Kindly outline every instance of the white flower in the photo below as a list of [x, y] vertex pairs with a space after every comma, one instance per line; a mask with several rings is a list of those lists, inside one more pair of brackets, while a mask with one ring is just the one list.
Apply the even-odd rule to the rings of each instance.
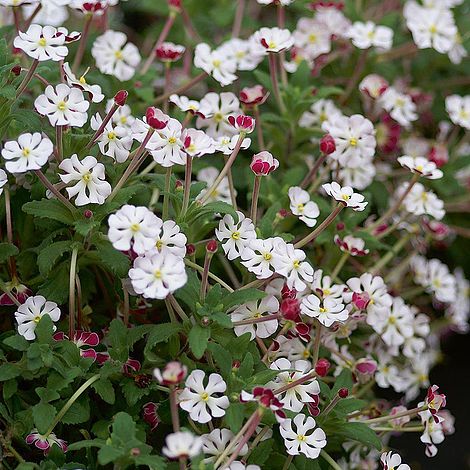
[[56, 322], [60, 319], [61, 313], [56, 303], [48, 301], [41, 295], [29, 297], [24, 301], [26, 302], [19, 306], [15, 314], [15, 318], [18, 324], [18, 333], [26, 339], [29, 340], [33, 340], [36, 338], [35, 331], [37, 325], [44, 315], [49, 315], [52, 321]]
[[229, 399], [223, 395], [227, 387], [222, 377], [218, 374], [213, 373], [209, 375], [207, 385], [204, 385], [205, 373], [201, 370], [194, 370], [187, 378], [185, 384], [185, 389], [179, 394], [179, 403], [181, 408], [189, 413], [191, 418], [195, 421], [201, 423], [206, 423], [211, 421], [212, 417], [221, 417], [225, 415], [225, 410], [229, 405]]
[[[316, 423], [312, 417], [307, 417], [303, 414], [297, 414], [293, 420], [287, 419], [280, 424], [280, 432], [283, 438], [287, 451], [288, 455], [297, 455], [304, 454], [307, 458], [314, 459], [318, 458], [321, 449], [327, 445], [326, 435], [321, 428], [315, 429]], [[292, 424], [295, 424], [295, 432], [292, 425]]]
[[453, 44], [451, 48], [448, 53], [450, 61], [454, 64], [460, 64], [464, 58], [468, 57], [468, 53], [462, 43], [462, 38], [459, 33], [457, 33]]
[[196, 456], [202, 451], [202, 440], [200, 437], [196, 437], [190, 432], [185, 431], [183, 432], [178, 432], [167, 435], [165, 439], [165, 445], [162, 450], [163, 454], [170, 459], [177, 459], [181, 457], [186, 458], [191, 458]]
[[71, 69], [69, 63], [65, 62], [62, 66], [67, 84], [71, 87], [76, 87], [88, 93], [91, 97], [92, 102], [97, 103], [101, 102], [104, 98], [104, 94], [102, 94], [100, 85], [91, 85], [87, 83], [85, 78], [85, 74], [77, 78]]
[[286, 6], [290, 5], [295, 0], [258, 0], [256, 1], [260, 4], [266, 5], [278, 3], [281, 5]]
[[320, 99], [313, 104], [310, 108], [310, 111], [305, 111], [302, 115], [299, 121], [299, 126], [306, 128], [318, 126], [321, 126], [324, 122], [333, 120], [337, 117], [341, 117], [342, 115], [341, 111], [336, 106], [332, 100], [326, 99]]
[[256, 238], [255, 228], [251, 219], [245, 217], [241, 211], [237, 211], [238, 221], [236, 224], [231, 214], [226, 214], [219, 223], [219, 227], [215, 231], [217, 239], [222, 243], [222, 247], [229, 260], [235, 259], [241, 256], [249, 241]]
[[367, 303], [366, 305], [367, 313], [374, 309], [384, 309], [389, 310], [392, 304], [392, 297], [387, 292], [387, 287], [380, 276], [374, 276], [369, 273], [364, 273], [358, 278], [352, 278], [347, 281], [347, 285], [352, 292], [344, 292], [344, 300], [350, 303], [353, 298], [353, 293], [360, 294], [367, 294]]
[[383, 93], [378, 100], [380, 104], [390, 115], [393, 119], [403, 126], [408, 127], [412, 121], [418, 120], [417, 108], [410, 96], [400, 92], [390, 86]]
[[[203, 445], [203, 453], [212, 457], [205, 458], [203, 462], [208, 463], [214, 460], [222, 454], [226, 448], [229, 443], [235, 436], [229, 429], [213, 429], [209, 434], [205, 434], [201, 436], [202, 441]], [[240, 451], [239, 455], [241, 456], [245, 455], [248, 451], [248, 446], [245, 444]]]
[[354, 167], [361, 166], [365, 159], [370, 159], [374, 156], [376, 146], [375, 131], [372, 122], [361, 115], [356, 114], [350, 117], [342, 116], [337, 116], [330, 118], [322, 124], [322, 129], [327, 132], [334, 138], [336, 146], [336, 151], [329, 156], [344, 166]]
[[352, 188], [347, 186], [341, 187], [336, 181], [331, 183], [323, 184], [322, 187], [326, 192], [329, 196], [333, 197], [337, 201], [343, 203], [347, 207], [351, 207], [355, 211], [363, 211], [369, 202], [364, 202], [364, 196], [360, 194], [354, 192]]
[[453, 123], [461, 126], [466, 129], [470, 129], [470, 95], [462, 97], [457, 95], [451, 95], [446, 98], [445, 103], [447, 112], [449, 116]]
[[183, 149], [184, 145], [182, 139], [182, 126], [180, 122], [175, 119], [170, 118], [165, 127], [152, 135], [152, 137], [146, 147], [149, 151], [155, 161], [164, 167], [169, 167], [176, 164], [183, 165], [186, 163], [186, 156]]
[[399, 454], [394, 454], [391, 450], [387, 453], [383, 453], [381, 456], [381, 462], [384, 468], [384, 469], [395, 470], [411, 470], [409, 465], [400, 463], [402, 462], [401, 458]]
[[438, 300], [442, 302], [453, 302], [456, 297], [456, 281], [454, 276], [449, 271], [449, 267], [437, 259], [432, 259], [427, 262], [426, 277], [426, 281], [428, 289], [436, 298]]
[[338, 173], [338, 177], [341, 181], [343, 185], [350, 186], [355, 189], [359, 190], [363, 190], [367, 188], [374, 180], [376, 174], [376, 170], [375, 166], [372, 161], [364, 160], [360, 167], [342, 167], [338, 165], [339, 169]]
[[237, 67], [236, 61], [231, 57], [227, 57], [222, 51], [216, 50], [212, 50], [208, 44], [204, 43], [200, 43], [195, 47], [194, 62], [195, 67], [200, 68], [210, 75], [223, 86], [233, 83], [238, 78], [235, 74]]
[[448, 53], [453, 45], [457, 30], [452, 12], [449, 10], [437, 8], [430, 8], [422, 7], [414, 1], [408, 1], [404, 8], [404, 14], [407, 25], [413, 35], [413, 39], [419, 49], [432, 48], [441, 53]]
[[[130, 153], [130, 150], [132, 146], [133, 140], [126, 128], [118, 125], [113, 127], [112, 122], [108, 122], [104, 128], [103, 131], [97, 140], [99, 149], [102, 154], [110, 157], [120, 163], [126, 161]], [[90, 124], [92, 129], [96, 131], [102, 123], [102, 119], [98, 112], [96, 115], [91, 118]]]
[[[126, 104], [122, 106], [119, 106], [115, 112], [112, 117], [112, 122], [117, 125], [124, 127], [129, 130], [130, 130], [132, 126], [135, 121], [135, 117], [133, 117], [131, 113], [131, 108]], [[114, 100], [110, 98], [107, 102], [105, 110], [107, 114], [111, 109], [114, 104]]]
[[59, 84], [55, 87], [49, 84], [46, 88], [44, 93], [36, 98], [34, 105], [40, 115], [47, 116], [52, 126], [62, 126], [81, 127], [86, 123], [88, 118], [87, 111], [90, 105], [85, 99], [82, 91], [77, 88], [71, 88], [65, 84]]
[[276, 27], [271, 28], [263, 27], [258, 31], [256, 31], [250, 39], [254, 45], [255, 54], [261, 54], [276, 53], [291, 48], [294, 43], [294, 39], [289, 30]]
[[224, 92], [219, 94], [211, 92], [204, 96], [200, 102], [200, 111], [203, 116], [198, 117], [196, 124], [196, 128], [205, 128], [208, 135], [214, 138], [227, 135], [230, 136], [234, 135], [236, 132], [235, 128], [229, 123], [228, 118], [230, 114], [237, 114], [241, 112], [238, 98], [231, 92]]
[[[234, 461], [228, 468], [227, 466], [227, 470], [261, 470], [261, 468], [257, 465], [252, 464], [246, 465], [243, 463], [239, 461]], [[280, 0], [283, 1], [289, 1], [287, 0]]]
[[6, 172], [2, 169], [0, 169], [0, 196], [3, 192], [3, 188], [8, 181], [8, 178]]
[[166, 251], [155, 253], [151, 253], [146, 256], [136, 258], [134, 262], [133, 268], [129, 270], [129, 276], [131, 280], [132, 286], [137, 294], [142, 294], [145, 298], [156, 299], [164, 299], [170, 294], [186, 284], [187, 280], [187, 276], [183, 259], [174, 255], [170, 251]]
[[275, 242], [275, 255], [271, 261], [276, 273], [286, 277], [288, 286], [290, 289], [294, 288], [298, 291], [303, 291], [306, 287], [306, 282], [312, 282], [314, 270], [308, 262], [304, 261], [306, 257], [305, 252], [299, 249], [295, 249], [294, 244], [286, 243], [281, 239], [276, 237]]
[[245, 249], [241, 254], [243, 261], [241, 262], [249, 271], [254, 273], [258, 279], [268, 279], [273, 273], [273, 259], [276, 255], [275, 246], [275, 242], [281, 240], [280, 238], [269, 238], [264, 240], [260, 239], [256, 239], [250, 240]]
[[312, 227], [316, 225], [317, 219], [320, 213], [318, 206], [316, 203], [310, 200], [310, 196], [308, 192], [299, 187], [295, 186], [288, 189], [288, 194], [290, 202], [290, 207], [292, 214], [299, 216], [299, 219], [303, 221], [308, 227]]
[[[280, 400], [283, 404], [285, 409], [299, 413], [307, 403], [315, 402], [314, 395], [320, 395], [320, 388], [318, 383], [314, 378], [296, 386], [290, 388], [281, 394]], [[303, 360], [298, 360], [292, 363], [287, 358], [279, 358], [270, 365], [270, 369], [281, 371], [277, 376], [275, 381], [269, 383], [269, 387], [273, 389], [279, 388], [290, 384], [306, 376], [311, 370], [311, 366], [310, 362]]]
[[371, 309], [368, 313], [367, 318], [367, 322], [381, 337], [386, 344], [391, 347], [401, 346], [404, 343], [406, 338], [413, 336], [413, 326], [414, 316], [410, 308], [404, 303], [403, 299], [399, 297], [394, 297], [391, 309]]
[[252, 44], [249, 40], [245, 40], [237, 38], [232, 38], [224, 43], [218, 48], [218, 52], [226, 56], [230, 61], [235, 61], [237, 70], [249, 71], [254, 70], [259, 64], [263, 60], [263, 56], [252, 52]]
[[353, 256], [363, 256], [369, 253], [369, 249], [365, 249], [365, 243], [364, 239], [355, 237], [351, 235], [347, 235], [342, 239], [337, 235], [335, 235], [334, 240], [335, 244], [340, 248], [340, 250]]
[[193, 129], [185, 129], [183, 133], [181, 138], [184, 144], [184, 152], [192, 157], [197, 157], [199, 158], [205, 155], [215, 153], [215, 143], [213, 139], [207, 135], [204, 131]]
[[300, 18], [297, 24], [296, 29], [293, 33], [296, 48], [300, 48], [302, 52], [308, 59], [313, 60], [323, 54], [328, 54], [331, 50], [331, 33], [327, 30], [322, 23], [315, 19], [309, 18]]
[[140, 255], [152, 249], [155, 245], [155, 240], [159, 233], [161, 228], [162, 222], [155, 214], [145, 207], [141, 206], [138, 207], [126, 204], [119, 209], [116, 213], [111, 215], [108, 220], [109, 229], [108, 232], [108, 238], [116, 249], [122, 251], [127, 251], [131, 249]]
[[[231, 314], [231, 318], [232, 322], [236, 322], [245, 320], [270, 317], [270, 315], [279, 311], [279, 301], [273, 296], [268, 296], [259, 301], [254, 301], [246, 303], [236, 308]], [[262, 338], [266, 338], [272, 335], [277, 329], [279, 320], [275, 319], [267, 321], [234, 327], [235, 335], [240, 336], [249, 332], [252, 340], [256, 337]]]
[[456, 286], [456, 300], [450, 304], [445, 313], [447, 317], [450, 321], [453, 329], [459, 332], [466, 333], [468, 332], [469, 328], [468, 320], [470, 312], [470, 282], [465, 277], [462, 269], [458, 268], [454, 274]]
[[333, 281], [329, 275], [323, 275], [323, 269], [319, 269], [315, 271], [312, 283], [311, 284], [310, 289], [322, 298], [329, 297], [336, 299], [341, 300], [346, 286], [343, 284], [332, 284]]
[[316, 11], [315, 19], [324, 25], [324, 28], [328, 30], [330, 34], [338, 37], [345, 38], [347, 37], [347, 33], [351, 25], [351, 21], [337, 8], [326, 5], [327, 6], [317, 6]]
[[61, 61], [68, 55], [68, 48], [64, 45], [66, 41], [66, 35], [58, 33], [57, 29], [52, 26], [41, 26], [37, 24], [31, 24], [26, 32], [18, 31], [18, 35], [13, 42], [15, 48], [23, 50], [27, 55], [39, 61], [48, 61], [46, 60]]
[[432, 179], [438, 179], [442, 178], [443, 174], [441, 170], [437, 169], [436, 164], [423, 157], [411, 157], [406, 155], [398, 158], [397, 160], [400, 165], [408, 169], [413, 173], [415, 173], [427, 178]]
[[347, 34], [351, 38], [353, 45], [360, 49], [367, 49], [371, 47], [375, 47], [379, 49], [386, 50], [391, 49], [393, 41], [393, 31], [391, 28], [384, 26], [379, 26], [371, 21], [364, 22], [356, 22], [352, 25]]
[[153, 251], [164, 252], [169, 252], [178, 257], [183, 258], [186, 253], [186, 248], [187, 238], [181, 231], [179, 226], [174, 221], [170, 220], [163, 222], [159, 218], [159, 230], [154, 243]]
[[70, 199], [76, 196], [75, 203], [76, 206], [81, 206], [92, 203], [99, 204], [103, 204], [111, 192], [111, 185], [105, 181], [105, 168], [103, 164], [97, 162], [96, 158], [92, 156], [86, 156], [83, 160], [79, 160], [77, 154], [73, 154], [71, 158], [65, 159], [60, 163], [59, 168], [67, 173], [59, 176], [62, 181], [67, 184], [76, 182], [73, 186], [67, 188], [67, 192]]
[[300, 307], [302, 313], [312, 318], [316, 318], [323, 326], [329, 327], [336, 322], [343, 322], [347, 320], [349, 315], [343, 304], [337, 299], [330, 297], [325, 297], [322, 302], [316, 295], [312, 294], [302, 299]]
[[[220, 152], [226, 155], [230, 155], [235, 148], [239, 139], [239, 135], [232, 136], [224, 136], [218, 137], [214, 142], [216, 152]], [[247, 137], [243, 139], [239, 149], [243, 150], [249, 148], [251, 144], [251, 139]]]
[[[420, 439], [426, 446], [425, 454], [429, 457], [434, 457], [438, 451], [436, 445], [441, 443], [444, 441], [445, 437], [443, 429], [442, 420], [438, 415], [433, 415], [429, 410], [425, 410], [417, 414], [421, 417], [421, 422], [424, 426], [424, 431], [420, 438]], [[418, 405], [422, 406], [424, 403], [422, 402]]]
[[[220, 200], [224, 202], [231, 203], [231, 199], [229, 183], [228, 178], [224, 177], [217, 188], [217, 189], [212, 192], [207, 202], [212, 202]], [[207, 187], [210, 187], [214, 183], [220, 172], [217, 168], [213, 167], [207, 167], [197, 173], [197, 181], [207, 182]], [[203, 190], [198, 197], [200, 197], [205, 194], [205, 190]]]
[[189, 99], [187, 96], [180, 96], [173, 94], [169, 97], [169, 101], [179, 108], [182, 112], [190, 112], [196, 114], [200, 108], [200, 104], [198, 101]]
[[[409, 193], [404, 199], [403, 203], [407, 211], [417, 216], [423, 215], [427, 214], [440, 221], [445, 215], [444, 202], [437, 197], [433, 191], [426, 191], [425, 187], [420, 183], [415, 183], [415, 184]], [[396, 190], [395, 197], [398, 198], [406, 189], [408, 183], [404, 183]]]
[[[66, 5], [71, 2], [68, 0], [52, 0], [44, 1], [41, 2], [41, 9], [34, 18], [34, 24], [55, 26], [56, 27], [62, 25], [70, 17]], [[37, 6], [37, 4], [24, 4], [22, 8], [24, 17], [27, 18], [31, 17]], [[20, 0], [6, 0], [8, 2], [15, 2], [19, 4]], [[1, 5], [6, 1], [2, 0], [0, 4]]]
[[107, 30], [104, 34], [96, 38], [93, 44], [91, 52], [97, 67], [103, 74], [113, 75], [119, 80], [123, 81], [130, 80], [134, 75], [136, 67], [140, 64], [141, 58], [137, 47], [131, 43], [127, 43], [127, 37], [124, 33], [110, 30]]
[[5, 167], [11, 173], [23, 173], [30, 170], [39, 170], [46, 163], [53, 152], [53, 145], [51, 141], [48, 137], [44, 137], [38, 132], [33, 134], [29, 133], [21, 134], [16, 141], [10, 141], [6, 142], [1, 153], [3, 158], [7, 161]]

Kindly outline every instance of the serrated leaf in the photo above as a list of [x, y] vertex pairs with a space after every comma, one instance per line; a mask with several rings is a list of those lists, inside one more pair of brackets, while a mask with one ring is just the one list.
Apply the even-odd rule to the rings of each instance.
[[94, 383], [92, 385], [96, 392], [105, 402], [110, 404], [114, 404], [115, 400], [115, 395], [114, 388], [110, 380], [101, 378], [101, 379]]
[[265, 292], [251, 288], [246, 289], [241, 289], [234, 292], [228, 294], [221, 300], [226, 310], [228, 310], [233, 307], [239, 305], [252, 301], [259, 300], [263, 298], [267, 295]]
[[63, 304], [68, 299], [69, 291], [69, 262], [63, 262], [56, 267], [52, 274], [49, 274], [45, 282], [40, 287], [38, 293], [46, 298], [59, 304]]
[[238, 370], [238, 375], [243, 378], [247, 378], [251, 376], [253, 372], [254, 364], [254, 360], [253, 355], [249, 352], [247, 352]]
[[73, 214], [59, 201], [54, 199], [49, 200], [47, 199], [43, 199], [39, 201], [33, 201], [25, 203], [22, 207], [22, 210], [27, 213], [37, 217], [52, 219], [71, 226], [74, 222]]
[[211, 352], [216, 363], [219, 367], [221, 371], [223, 376], [229, 377], [232, 367], [232, 357], [229, 351], [224, 348], [216, 343], [210, 343], [208, 346], [209, 351]]
[[108, 338], [111, 345], [109, 352], [110, 356], [114, 359], [121, 362], [126, 362], [129, 356], [129, 350], [127, 346], [127, 329], [122, 321], [117, 319], [115, 319], [111, 322], [108, 333]]
[[182, 326], [180, 324], [168, 323], [164, 323], [153, 326], [149, 334], [145, 348], [144, 355], [151, 351], [154, 346], [159, 343], [168, 341], [169, 338], [178, 333], [182, 330]]
[[203, 327], [197, 324], [192, 327], [188, 337], [189, 343], [190, 348], [194, 356], [198, 359], [202, 357], [207, 347], [210, 336], [211, 331], [209, 327]]
[[335, 429], [335, 433], [348, 439], [359, 442], [369, 447], [375, 447], [379, 452], [382, 448], [382, 443], [374, 431], [365, 424], [356, 422], [352, 423], [343, 423]]
[[65, 241], [59, 241], [52, 244], [44, 248], [39, 254], [37, 260], [39, 270], [42, 275], [47, 275], [51, 270], [54, 266], [58, 259], [65, 253], [70, 250], [73, 242], [70, 240]]
[[111, 270], [114, 274], [120, 278], [126, 278], [130, 267], [130, 262], [129, 258], [119, 251], [114, 248], [110, 242], [104, 240], [96, 244], [97, 252], [98, 256], [105, 266]]
[[82, 397], [75, 401], [72, 405], [68, 410], [61, 420], [62, 423], [69, 424], [80, 424], [85, 422], [90, 419], [90, 408], [89, 401], [86, 397]]
[[18, 351], [26, 351], [28, 348], [30, 344], [24, 337], [18, 334], [15, 334], [3, 340], [3, 343], [9, 347]]
[[2, 263], [12, 256], [13, 256], [17, 255], [19, 251], [17, 247], [15, 245], [8, 243], [0, 243], [0, 263]]
[[32, 407], [32, 413], [35, 427], [36, 427], [39, 433], [44, 434], [48, 429], [56, 415], [57, 411], [55, 407], [48, 403], [42, 403], [40, 402]]

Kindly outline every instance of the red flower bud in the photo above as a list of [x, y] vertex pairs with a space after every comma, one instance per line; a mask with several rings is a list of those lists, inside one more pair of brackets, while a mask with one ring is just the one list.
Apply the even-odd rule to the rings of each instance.
[[175, 184], [175, 188], [178, 192], [178, 190], [182, 190], [183, 186], [183, 182], [180, 180], [176, 180]]
[[361, 293], [354, 292], [352, 296], [352, 301], [355, 306], [360, 310], [365, 310], [367, 307], [370, 301], [370, 297], [368, 293], [366, 292], [359, 292]]
[[317, 362], [315, 366], [315, 371], [317, 375], [321, 377], [325, 377], [326, 376], [331, 365], [329, 361], [324, 358], [320, 358]]
[[216, 253], [218, 249], [218, 242], [215, 240], [209, 240], [206, 245], [206, 248], [207, 252], [212, 253]]
[[345, 399], [343, 398], [347, 398], [349, 394], [349, 390], [346, 388], [341, 388], [340, 390], [339, 388], [338, 395], [339, 397]]
[[288, 210], [283, 208], [278, 211], [277, 216], [281, 217], [279, 218], [284, 218], [288, 216], [291, 213]]
[[336, 229], [339, 231], [340, 231], [344, 230], [345, 226], [346, 225], [342, 222], [340, 222], [336, 225]]
[[121, 90], [117, 92], [114, 97], [114, 103], [119, 106], [123, 106], [126, 102], [128, 97], [128, 92], [125, 90]]
[[186, 255], [189, 256], [193, 255], [194, 254], [196, 250], [195, 245], [191, 244], [187, 244], [186, 247]]
[[19, 76], [21, 72], [21, 67], [20, 65], [16, 65], [12, 67], [11, 71], [15, 76]]
[[169, 117], [160, 110], [153, 107], [149, 107], [146, 112], [146, 121], [148, 125], [154, 129], [159, 130], [165, 128], [168, 122]]
[[287, 298], [291, 299], [295, 299], [297, 294], [296, 288], [295, 290], [294, 288], [290, 289], [287, 285], [288, 284], [284, 284], [281, 290], [281, 295], [282, 299], [287, 299]]
[[231, 125], [236, 129], [241, 132], [250, 133], [254, 130], [255, 126], [255, 119], [250, 116], [243, 115], [239, 114], [240, 115], [232, 115], [228, 116], [228, 120]]
[[429, 153], [428, 157], [430, 161], [435, 163], [438, 168], [442, 167], [444, 165], [448, 162], [449, 158], [447, 147], [441, 144], [435, 144], [437, 145], [433, 146]]
[[334, 139], [330, 134], [326, 134], [321, 138], [320, 143], [320, 150], [323, 154], [328, 155], [329, 155], [335, 152], [336, 148], [335, 140]]
[[273, 157], [271, 153], [266, 151], [263, 151], [254, 155], [251, 162], [250, 167], [253, 172], [256, 176], [266, 176], [278, 168], [279, 164], [279, 161]]
[[294, 298], [285, 298], [281, 303], [280, 309], [285, 319], [293, 321], [297, 320], [300, 313], [300, 305], [298, 300]]
[[241, 364], [242, 363], [238, 360], [234, 360], [232, 363], [232, 369], [239, 369]]
[[83, 214], [85, 218], [89, 219], [93, 217], [93, 212], [91, 210], [87, 209], [88, 210], [85, 210]]

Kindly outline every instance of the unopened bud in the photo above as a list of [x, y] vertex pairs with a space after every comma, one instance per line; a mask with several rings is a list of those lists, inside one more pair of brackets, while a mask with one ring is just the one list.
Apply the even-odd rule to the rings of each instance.
[[237, 370], [240, 368], [241, 362], [238, 360], [234, 360], [232, 363], [232, 370], [236, 371]]
[[331, 365], [329, 361], [324, 358], [320, 358], [317, 362], [315, 366], [315, 371], [317, 375], [321, 377], [325, 377], [326, 376]]
[[130, 455], [134, 457], [139, 456], [140, 456], [141, 452], [139, 448], [135, 447], [131, 449], [130, 454]]
[[210, 325], [210, 321], [209, 317], [205, 316], [201, 319], [201, 325], [204, 327], [206, 327]]
[[336, 150], [336, 144], [334, 139], [330, 134], [326, 134], [321, 138], [320, 143], [320, 150], [323, 154], [328, 155], [333, 154]]
[[218, 249], [218, 242], [215, 240], [209, 240], [206, 245], [206, 248], [207, 252], [212, 253], [216, 253]]
[[85, 210], [83, 214], [85, 218], [89, 219], [93, 217], [93, 212], [91, 210], [87, 209], [88, 210]]
[[280, 309], [285, 319], [293, 321], [297, 320], [300, 313], [300, 305], [298, 300], [294, 298], [286, 298], [281, 302]]
[[165, 128], [168, 122], [169, 117], [160, 110], [153, 107], [149, 107], [146, 112], [146, 121], [148, 125], [154, 129], [159, 130]]
[[128, 97], [128, 92], [125, 90], [121, 90], [117, 92], [114, 97], [114, 103], [119, 106], [123, 106], [126, 102]]
[[15, 76], [19, 76], [21, 73], [21, 67], [20, 65], [16, 65], [12, 67], [11, 71]]
[[346, 388], [341, 388], [340, 390], [339, 388], [338, 395], [339, 397], [345, 399], [343, 398], [347, 398], [349, 394], [349, 390]]
[[175, 188], [177, 191], [181, 191], [183, 190], [183, 186], [184, 186], [182, 181], [180, 180], [176, 180], [175, 184]]
[[336, 225], [336, 229], [339, 231], [340, 231], [344, 230], [345, 226], [346, 225], [342, 222], [340, 222]]
[[189, 256], [193, 255], [194, 254], [196, 250], [195, 245], [191, 244], [187, 244], [186, 247], [186, 255]]

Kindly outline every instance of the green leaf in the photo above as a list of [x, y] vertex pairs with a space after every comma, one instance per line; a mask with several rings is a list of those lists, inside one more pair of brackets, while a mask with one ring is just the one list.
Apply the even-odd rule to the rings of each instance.
[[124, 442], [134, 438], [136, 434], [136, 425], [131, 416], [124, 412], [119, 412], [114, 416], [113, 421], [112, 432], [111, 437]]
[[227, 295], [221, 300], [226, 310], [228, 310], [233, 307], [239, 305], [252, 301], [260, 300], [266, 296], [266, 292], [251, 288], [246, 289], [241, 289]]
[[198, 302], [200, 293], [200, 281], [196, 273], [191, 270], [187, 270], [188, 280], [186, 284], [175, 292], [175, 297], [179, 300], [185, 303], [190, 308], [192, 312], [196, 312], [196, 303]]
[[60, 396], [57, 391], [48, 389], [44, 387], [39, 387], [35, 389], [36, 394], [38, 395], [41, 401], [41, 402], [46, 403], [56, 400], [60, 398]]
[[104, 240], [96, 244], [97, 254], [100, 259], [107, 268], [111, 270], [114, 274], [120, 278], [126, 278], [130, 267], [130, 263], [129, 258], [119, 251], [114, 248], [110, 242]]
[[339, 427], [335, 429], [335, 433], [338, 435], [351, 440], [359, 442], [369, 447], [375, 447], [379, 452], [382, 448], [382, 442], [377, 436], [375, 432], [365, 424], [356, 422], [352, 423], [342, 423]]
[[233, 326], [231, 319], [231, 318], [227, 313], [223, 312], [216, 312], [211, 314], [210, 318], [215, 322], [224, 328], [232, 328]]
[[351, 391], [353, 383], [352, 377], [352, 373], [348, 368], [347, 370], [346, 368], [342, 370], [340, 374], [337, 378], [332, 389], [332, 395], [330, 396], [334, 396], [341, 388], [345, 388]]
[[17, 255], [19, 251], [17, 247], [15, 245], [8, 243], [0, 243], [0, 263], [2, 263], [12, 256], [13, 256]]
[[0, 87], [0, 96], [10, 100], [10, 99], [14, 99], [16, 95], [16, 88], [12, 85], [8, 85]]
[[231, 403], [225, 414], [224, 419], [231, 431], [236, 435], [241, 428], [244, 418], [244, 406], [240, 403]]
[[114, 447], [108, 446], [102, 446], [98, 452], [98, 461], [101, 465], [105, 465], [112, 462], [117, 460], [123, 456], [125, 451], [124, 449], [118, 449]]
[[52, 337], [54, 330], [54, 326], [53, 322], [51, 318], [48, 314], [44, 314], [37, 325], [35, 331], [36, 336], [38, 344], [51, 344], [53, 340]]
[[18, 387], [17, 381], [13, 379], [12, 379], [5, 382], [4, 381], [3, 388], [3, 396], [5, 400], [7, 400], [13, 396], [17, 391]]
[[340, 400], [335, 406], [334, 411], [345, 415], [357, 410], [360, 410], [366, 406], [367, 402], [363, 400], [353, 398], [349, 398], [344, 400]]
[[199, 359], [202, 357], [207, 347], [211, 332], [210, 327], [203, 327], [197, 324], [192, 327], [188, 337], [189, 343], [190, 348], [196, 358]]
[[275, 371], [270, 369], [266, 369], [253, 375], [250, 379], [248, 383], [255, 385], [264, 385], [276, 377], [279, 372], [280, 371]]
[[250, 455], [249, 460], [248, 459], [249, 464], [255, 464], [261, 466], [269, 459], [274, 441], [272, 439], [268, 439], [261, 442], [255, 447]]
[[37, 217], [52, 219], [71, 226], [74, 222], [73, 214], [59, 201], [54, 199], [49, 200], [47, 199], [43, 199], [39, 201], [33, 201], [26, 203], [22, 206], [22, 210], [27, 213]]
[[164, 342], [168, 341], [169, 338], [177, 334], [182, 330], [182, 326], [179, 324], [168, 323], [164, 323], [153, 326], [148, 337], [144, 352], [144, 356], [145, 355], [150, 352], [155, 345]]
[[32, 407], [32, 413], [35, 427], [37, 428], [39, 433], [44, 434], [52, 423], [57, 413], [56, 409], [53, 405], [46, 403], [40, 402]]
[[78, 424], [86, 422], [90, 419], [90, 404], [89, 400], [85, 395], [73, 403], [61, 420], [62, 423], [67, 424]]
[[239, 367], [238, 371], [238, 375], [243, 378], [247, 378], [251, 376], [253, 372], [254, 364], [254, 360], [253, 356], [249, 351], [245, 356]]
[[94, 383], [92, 385], [96, 392], [105, 402], [110, 404], [114, 404], [115, 400], [115, 394], [113, 386], [110, 380], [101, 378], [101, 379]]
[[224, 348], [216, 343], [210, 343], [208, 346], [209, 351], [213, 354], [213, 357], [216, 363], [219, 367], [222, 373], [225, 377], [229, 377], [232, 367], [232, 357], [229, 351]]
[[0, 365], [0, 382], [2, 382], [18, 377], [22, 372], [20, 367], [19, 367], [15, 364], [5, 363], [7, 364], [4, 364]]
[[40, 287], [38, 293], [46, 298], [59, 304], [63, 304], [68, 299], [69, 291], [69, 262], [63, 262], [56, 267], [52, 273], [48, 275], [45, 282]]
[[3, 343], [9, 347], [15, 350], [20, 351], [26, 351], [29, 347], [30, 343], [22, 336], [18, 334], [17, 334], [10, 336], [3, 340]]
[[38, 267], [40, 272], [43, 276], [48, 274], [54, 266], [57, 261], [65, 252], [70, 251], [73, 242], [70, 240], [65, 241], [60, 241], [53, 243], [42, 250], [39, 254], [37, 258]]
[[211, 215], [219, 213], [222, 214], [230, 214], [234, 219], [236, 223], [238, 220], [238, 216], [235, 210], [232, 205], [222, 201], [216, 201], [214, 202], [210, 202], [198, 208], [195, 215], [189, 218], [194, 220], [204, 215], [211, 214]]
[[117, 319], [115, 319], [111, 322], [108, 333], [108, 338], [112, 347], [109, 349], [110, 357], [121, 362], [126, 362], [129, 356], [129, 350], [127, 346], [127, 329], [122, 321]]
[[134, 381], [128, 381], [125, 385], [121, 387], [122, 392], [124, 395], [129, 406], [131, 407], [135, 405], [141, 398], [149, 394], [150, 390], [147, 388], [141, 388], [137, 387]]

